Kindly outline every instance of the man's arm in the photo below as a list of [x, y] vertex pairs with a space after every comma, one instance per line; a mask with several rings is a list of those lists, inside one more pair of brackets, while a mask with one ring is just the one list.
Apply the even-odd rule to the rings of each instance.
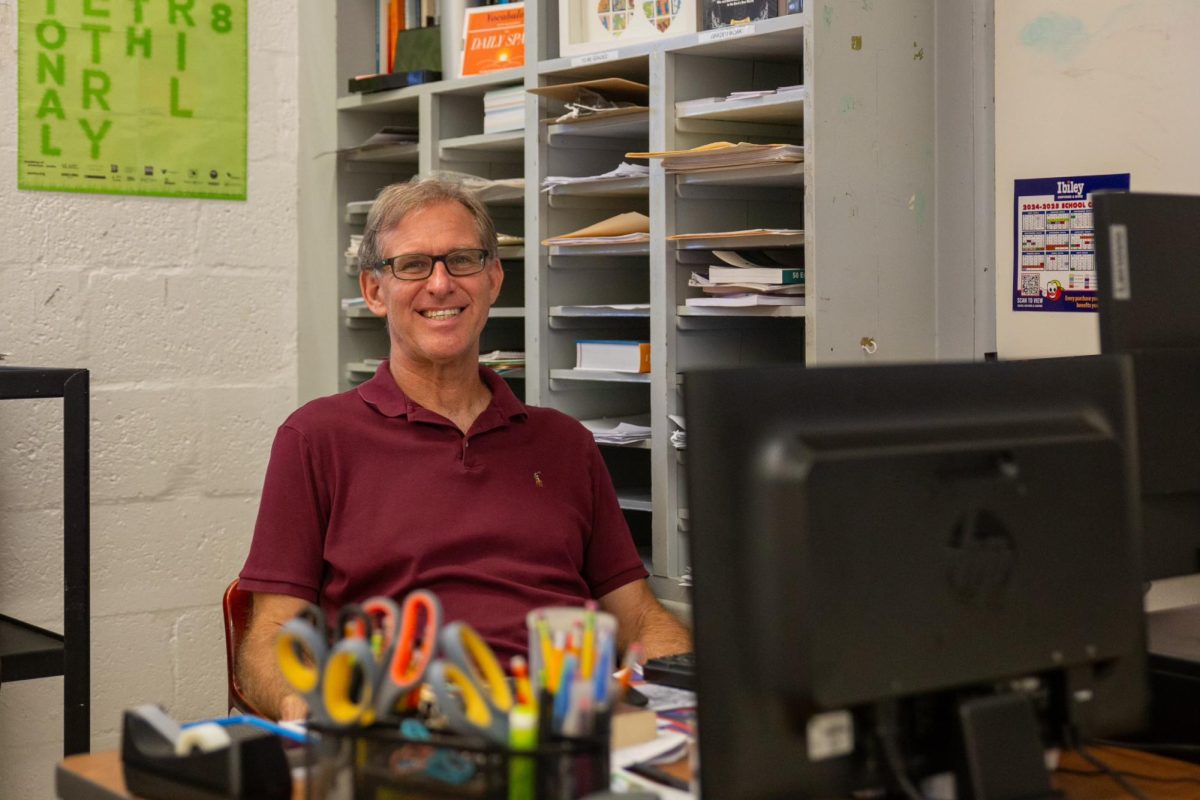
[[632, 642], [640, 642], [646, 659], [692, 651], [692, 641], [690, 632], [679, 620], [662, 606], [645, 580], [637, 580], [626, 584], [610, 592], [599, 599], [599, 606], [616, 617], [618, 624], [618, 649], [623, 653]]
[[239, 650], [237, 661], [237, 674], [245, 696], [267, 717], [278, 720], [303, 720], [307, 713], [307, 705], [286, 680], [280, 670], [275, 655], [275, 640], [282, 625], [297, 615], [306, 602], [292, 596], [264, 593], [255, 593], [250, 621]]

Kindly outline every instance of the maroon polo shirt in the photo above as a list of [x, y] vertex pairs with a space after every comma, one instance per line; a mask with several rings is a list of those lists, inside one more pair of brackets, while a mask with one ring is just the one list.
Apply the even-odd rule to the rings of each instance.
[[379, 594], [401, 599], [414, 588], [430, 588], [442, 602], [446, 621], [467, 620], [505, 658], [526, 651], [525, 612], [545, 605], [577, 605], [646, 576], [618, 503], [609, 475], [591, 434], [572, 418], [554, 410], [523, 405], [494, 371], [479, 370], [494, 396], [465, 437], [449, 420], [412, 402], [397, 385], [384, 362], [371, 380], [348, 392], [314, 400], [293, 413], [279, 429], [273, 445], [250, 552], [240, 576], [240, 585], [250, 591], [283, 594], [317, 602], [331, 615], [344, 604]]

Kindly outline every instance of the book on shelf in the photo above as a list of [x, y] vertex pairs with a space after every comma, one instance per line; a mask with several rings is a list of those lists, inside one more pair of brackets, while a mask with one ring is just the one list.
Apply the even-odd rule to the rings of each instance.
[[802, 306], [806, 303], [803, 295], [786, 295], [759, 293], [740, 293], [724, 295], [708, 295], [701, 297], [690, 297], [686, 299], [685, 305], [691, 307], [753, 307], [776, 306]]
[[461, 76], [480, 75], [501, 70], [523, 66], [525, 62], [525, 19], [523, 2], [517, 2], [466, 9]]
[[524, 115], [525, 93], [523, 85], [516, 85], [487, 91], [483, 97], [484, 118], [483, 133], [496, 133], [524, 129]]
[[715, 284], [750, 283], [786, 285], [803, 283], [805, 276], [804, 268], [768, 267], [750, 267], [722, 266], [714, 265], [709, 267], [708, 274], [709, 281]]
[[576, 342], [576, 369], [636, 373], [646, 373], [650, 371], [650, 343], [627, 340], [581, 340]]

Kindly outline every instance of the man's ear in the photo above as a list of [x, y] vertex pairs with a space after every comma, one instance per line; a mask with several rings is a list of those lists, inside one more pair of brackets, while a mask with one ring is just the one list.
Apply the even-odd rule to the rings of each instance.
[[359, 272], [360, 291], [369, 310], [378, 317], [387, 317], [387, 308], [382, 289], [382, 275], [378, 270], [366, 269]]
[[490, 306], [494, 305], [498, 298], [505, 277], [503, 268], [500, 260], [497, 256], [489, 268], [492, 272], [492, 285], [490, 295]]

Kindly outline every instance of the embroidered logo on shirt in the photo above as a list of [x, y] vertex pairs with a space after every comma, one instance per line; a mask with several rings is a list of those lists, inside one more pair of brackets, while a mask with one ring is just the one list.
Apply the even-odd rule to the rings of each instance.
[[540, 471], [534, 471], [533, 478], [535, 483], [537, 487], [542, 488], [543, 484]]

